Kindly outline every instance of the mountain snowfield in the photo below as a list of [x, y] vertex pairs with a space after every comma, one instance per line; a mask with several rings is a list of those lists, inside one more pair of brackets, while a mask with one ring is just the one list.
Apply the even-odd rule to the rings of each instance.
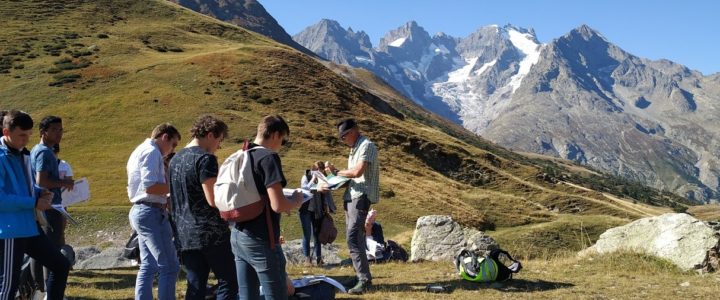
[[533, 30], [509, 25], [492, 25], [481, 27], [467, 37], [457, 38], [441, 33], [431, 36], [413, 20], [385, 34], [377, 47], [373, 47], [364, 31], [345, 30], [337, 21], [322, 20], [293, 37], [297, 42], [320, 56], [336, 63], [368, 69], [417, 103], [442, 116], [462, 124], [465, 128], [509, 148], [566, 158], [702, 202], [717, 200], [720, 187], [720, 75], [704, 76], [683, 66], [666, 60], [652, 61], [634, 56], [611, 43], [599, 33], [584, 25], [546, 44], [538, 42]]

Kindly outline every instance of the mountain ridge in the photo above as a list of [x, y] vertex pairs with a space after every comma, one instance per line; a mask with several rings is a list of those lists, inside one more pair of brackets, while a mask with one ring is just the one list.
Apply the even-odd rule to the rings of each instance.
[[[511, 26], [484, 25], [464, 38], [446, 38], [442, 44], [431, 37], [413, 20], [387, 33], [377, 47], [365, 51], [375, 58], [365, 61], [329, 59], [334, 62], [368, 69], [416, 102], [446, 118], [461, 124], [466, 128], [501, 145], [514, 149], [562, 157], [662, 189], [666, 189], [699, 202], [717, 200], [720, 195], [720, 160], [715, 158], [720, 151], [713, 124], [720, 107], [710, 99], [720, 99], [717, 76], [705, 76], [682, 65], [668, 60], [650, 60], [634, 56], [608, 41], [603, 35], [584, 23], [546, 44], [539, 43], [532, 30]], [[626, 139], [609, 136], [608, 144], [598, 138], [608, 134], [600, 124], [599, 115], [609, 118], [617, 132], [634, 131]], [[566, 112], [580, 107], [589, 118], [569, 117]], [[634, 149], [644, 149], [651, 144], [658, 149], [639, 156]], [[294, 37], [301, 45], [309, 32], [304, 31]], [[557, 109], [550, 111], [538, 104], [539, 98]], [[323, 58], [325, 53], [317, 47], [309, 47]], [[541, 95], [561, 90], [551, 99]], [[542, 118], [565, 120], [569, 122], [548, 122]], [[699, 114], [695, 122], [684, 114]], [[565, 137], [548, 132], [565, 132]], [[554, 82], [562, 78], [564, 86]], [[545, 124], [540, 132], [536, 124]], [[512, 109], [512, 117], [504, 117]], [[572, 78], [563, 77], [568, 71]], [[696, 93], [703, 100], [697, 102]], [[595, 136], [589, 140], [583, 136]]]

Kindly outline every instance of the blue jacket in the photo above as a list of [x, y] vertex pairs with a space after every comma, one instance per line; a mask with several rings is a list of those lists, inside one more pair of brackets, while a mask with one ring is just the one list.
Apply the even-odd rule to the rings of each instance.
[[35, 189], [34, 178], [31, 177], [30, 160], [26, 150], [19, 154], [14, 152], [5, 145], [3, 137], [0, 137], [0, 239], [18, 238], [35, 236], [39, 234], [38, 227], [35, 217], [36, 194], [39, 191]]

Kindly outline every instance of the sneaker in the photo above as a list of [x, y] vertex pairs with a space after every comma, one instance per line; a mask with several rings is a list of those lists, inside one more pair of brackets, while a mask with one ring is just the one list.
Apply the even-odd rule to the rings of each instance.
[[352, 288], [347, 291], [350, 294], [356, 295], [360, 295], [367, 291], [372, 285], [371, 281], [369, 280], [359, 280], [357, 284]]

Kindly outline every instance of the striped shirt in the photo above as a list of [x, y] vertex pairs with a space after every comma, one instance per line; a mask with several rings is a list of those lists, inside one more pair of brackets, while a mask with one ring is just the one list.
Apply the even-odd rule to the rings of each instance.
[[348, 169], [352, 169], [364, 162], [369, 162], [362, 176], [350, 180], [348, 188], [343, 196], [345, 203], [366, 195], [368, 199], [371, 203], [377, 203], [379, 200], [379, 172], [378, 151], [376, 145], [364, 136], [360, 136], [351, 150], [348, 160]]

